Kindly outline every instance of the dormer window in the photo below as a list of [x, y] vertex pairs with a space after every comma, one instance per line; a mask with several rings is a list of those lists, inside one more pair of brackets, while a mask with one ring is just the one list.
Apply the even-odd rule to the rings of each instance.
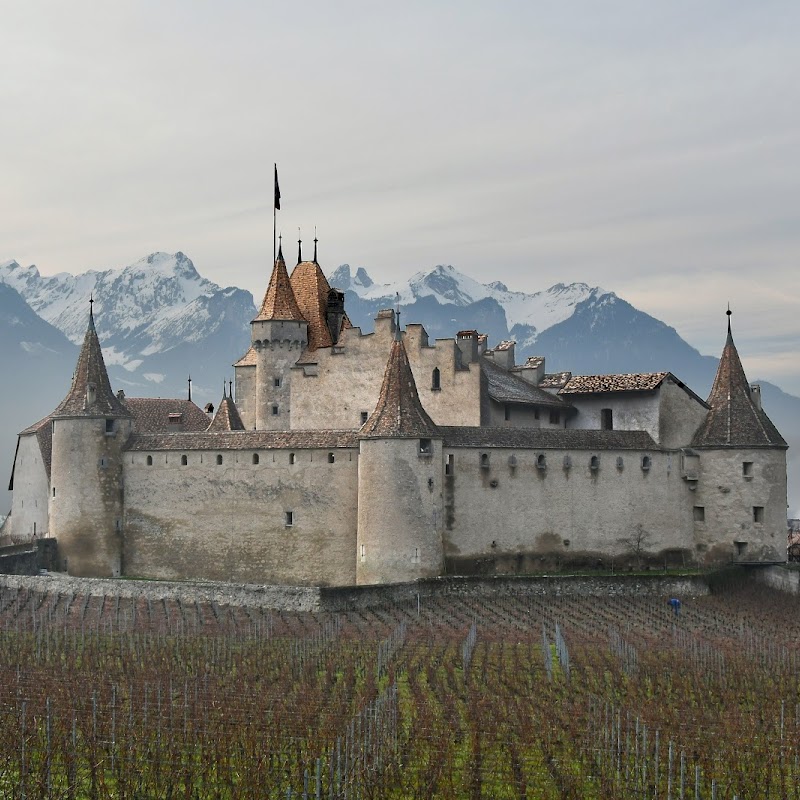
[[168, 414], [168, 424], [171, 426], [180, 425], [183, 421], [183, 417], [182, 413], [177, 412], [173, 412]]

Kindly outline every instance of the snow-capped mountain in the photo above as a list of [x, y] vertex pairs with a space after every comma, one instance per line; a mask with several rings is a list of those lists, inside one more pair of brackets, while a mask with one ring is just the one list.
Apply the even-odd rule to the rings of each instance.
[[104, 348], [104, 357], [112, 375], [129, 394], [182, 395], [189, 372], [199, 388], [205, 386], [210, 390], [231, 374], [230, 364], [247, 349], [249, 336], [248, 324], [255, 312], [253, 298], [248, 292], [232, 287], [224, 289], [199, 275], [190, 259], [180, 252], [174, 254], [154, 253], [124, 268], [42, 277], [35, 266], [22, 267], [15, 261], [0, 263], [0, 281], [16, 289], [39, 316], [60, 330], [75, 344], [81, 343], [86, 329], [89, 297], [93, 297], [97, 331]]

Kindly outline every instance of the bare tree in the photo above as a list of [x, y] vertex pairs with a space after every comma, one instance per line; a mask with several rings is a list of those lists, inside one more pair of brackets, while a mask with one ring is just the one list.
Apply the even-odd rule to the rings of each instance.
[[635, 557], [637, 569], [641, 569], [642, 554], [647, 551], [652, 543], [652, 536], [642, 523], [637, 523], [631, 536], [625, 537], [619, 539], [620, 543]]

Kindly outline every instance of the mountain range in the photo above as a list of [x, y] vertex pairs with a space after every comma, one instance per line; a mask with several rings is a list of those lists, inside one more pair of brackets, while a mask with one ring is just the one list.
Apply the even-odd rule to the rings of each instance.
[[[95, 321], [113, 386], [132, 396], [185, 397], [190, 374], [196, 402], [218, 402], [224, 379], [233, 376], [231, 366], [249, 347], [249, 323], [257, 311], [251, 293], [234, 287], [223, 288], [201, 276], [185, 253], [172, 254], [154, 253], [122, 269], [42, 276], [35, 266], [24, 267], [15, 261], [0, 263], [0, 363], [10, 387], [0, 398], [0, 475], [9, 475], [16, 433], [53, 409], [66, 392], [80, 343], [86, 330], [89, 297], [94, 299]], [[459, 329], [476, 329], [489, 335], [490, 346], [508, 338], [517, 341], [517, 362], [531, 355], [545, 355], [548, 372], [569, 370], [576, 374], [671, 370], [701, 396], [708, 394], [718, 359], [702, 355], [682, 339], [675, 329], [636, 308], [612, 292], [583, 283], [559, 284], [537, 293], [515, 292], [499, 281], [483, 284], [443, 264], [393, 284], [375, 284], [363, 267], [354, 271], [345, 263], [328, 276], [330, 284], [345, 292], [345, 306], [351, 322], [368, 332], [378, 310], [400, 304], [403, 323], [421, 322], [432, 338], [452, 337]], [[790, 506], [796, 516], [800, 498], [791, 496], [800, 467], [800, 399], [762, 380], [763, 405], [790, 444]]]

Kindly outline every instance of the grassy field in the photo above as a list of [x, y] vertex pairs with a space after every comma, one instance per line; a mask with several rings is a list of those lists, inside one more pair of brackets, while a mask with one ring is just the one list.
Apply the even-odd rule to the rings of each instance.
[[334, 615], [275, 612], [254, 608], [9, 591], [0, 592], [0, 794], [9, 798], [518, 798], [800, 798], [800, 621], [796, 599], [736, 578], [718, 587], [714, 595], [684, 602], [679, 616], [662, 599], [556, 597], [440, 600]]

